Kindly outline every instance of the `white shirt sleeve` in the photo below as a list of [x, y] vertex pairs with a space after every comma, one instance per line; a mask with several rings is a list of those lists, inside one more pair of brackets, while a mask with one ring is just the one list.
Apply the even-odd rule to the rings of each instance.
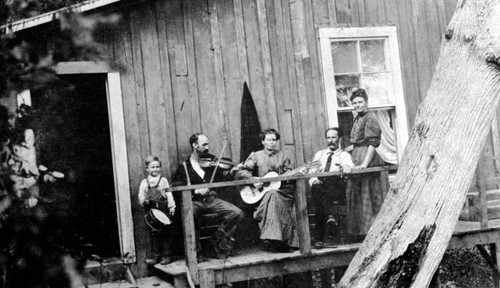
[[[164, 196], [167, 200], [168, 208], [174, 208], [176, 207], [175, 202], [173, 198], [172, 192], [165, 192]], [[158, 187], [160, 189], [162, 189], [170, 187], [170, 185], [167, 179], [163, 177], [162, 177]]]
[[354, 167], [354, 163], [352, 161], [351, 155], [347, 152], [342, 151], [340, 157], [340, 163], [342, 167], [348, 167], [352, 168]]
[[138, 197], [139, 203], [142, 206], [145, 200], [146, 194], [146, 193], [148, 189], [147, 179], [144, 179], [141, 183], [139, 189]]
[[[314, 162], [315, 161], [319, 161], [321, 156], [321, 151], [318, 151], [315, 155], [312, 161]], [[311, 187], [313, 183], [317, 180], [319, 179], [316, 177], [311, 177], [313, 178], [309, 178], [309, 184]], [[325, 168], [324, 167], [320, 167], [320, 171], [319, 169], [318, 172], [321, 171], [323, 171], [321, 170]]]

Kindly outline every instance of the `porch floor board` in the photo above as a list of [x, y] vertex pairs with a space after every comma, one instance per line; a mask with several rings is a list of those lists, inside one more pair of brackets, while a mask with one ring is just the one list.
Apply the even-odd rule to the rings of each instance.
[[[352, 244], [338, 245], [337, 247], [320, 249], [312, 249], [311, 254], [302, 254], [298, 251], [290, 253], [272, 253], [256, 249], [242, 249], [235, 252], [237, 254], [226, 259], [209, 259], [198, 264], [200, 276], [203, 275], [212, 279], [215, 285], [275, 276], [303, 272], [348, 265], [354, 256], [361, 244]], [[448, 248], [454, 248], [472, 245], [497, 243], [500, 238], [500, 221], [489, 221], [496, 226], [481, 229], [478, 222], [459, 221]], [[166, 265], [156, 264], [155, 268], [173, 278], [176, 288], [189, 287], [186, 277], [187, 266], [184, 259]]]

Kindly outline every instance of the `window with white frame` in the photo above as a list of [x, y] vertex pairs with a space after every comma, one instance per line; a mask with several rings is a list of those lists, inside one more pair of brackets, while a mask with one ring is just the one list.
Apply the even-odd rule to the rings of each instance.
[[396, 27], [364, 27], [360, 28], [321, 28], [319, 31], [328, 120], [329, 127], [339, 127], [344, 135], [349, 135], [351, 130], [355, 114], [349, 99], [353, 91], [359, 88], [366, 89], [368, 96], [368, 107], [378, 119], [382, 130], [382, 141], [377, 151], [387, 163], [397, 164], [402, 154], [408, 138], [408, 127], [400, 67], [399, 52]]

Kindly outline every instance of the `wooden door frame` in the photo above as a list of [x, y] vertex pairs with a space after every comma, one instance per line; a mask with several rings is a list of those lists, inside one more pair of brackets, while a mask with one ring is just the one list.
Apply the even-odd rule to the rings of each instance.
[[57, 74], [65, 75], [72, 74], [106, 74], [106, 81], [107, 101], [109, 117], [114, 181], [120, 245], [121, 258], [120, 262], [127, 263], [132, 263], [136, 261], [136, 255], [134, 237], [129, 180], [127, 150], [122, 97], [121, 88], [120, 74], [118, 70], [114, 69], [112, 63], [106, 62], [83, 61], [79, 62], [61, 62], [54, 67]]

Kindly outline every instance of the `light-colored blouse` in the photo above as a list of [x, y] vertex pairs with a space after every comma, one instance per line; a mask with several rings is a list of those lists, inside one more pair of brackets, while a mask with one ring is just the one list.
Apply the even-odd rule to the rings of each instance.
[[242, 169], [236, 172], [237, 179], [248, 179], [254, 177], [254, 176], [261, 177], [272, 171], [276, 172], [280, 175], [292, 169], [290, 160], [284, 152], [277, 150], [270, 152], [266, 150], [262, 150], [251, 153], [245, 162]]

